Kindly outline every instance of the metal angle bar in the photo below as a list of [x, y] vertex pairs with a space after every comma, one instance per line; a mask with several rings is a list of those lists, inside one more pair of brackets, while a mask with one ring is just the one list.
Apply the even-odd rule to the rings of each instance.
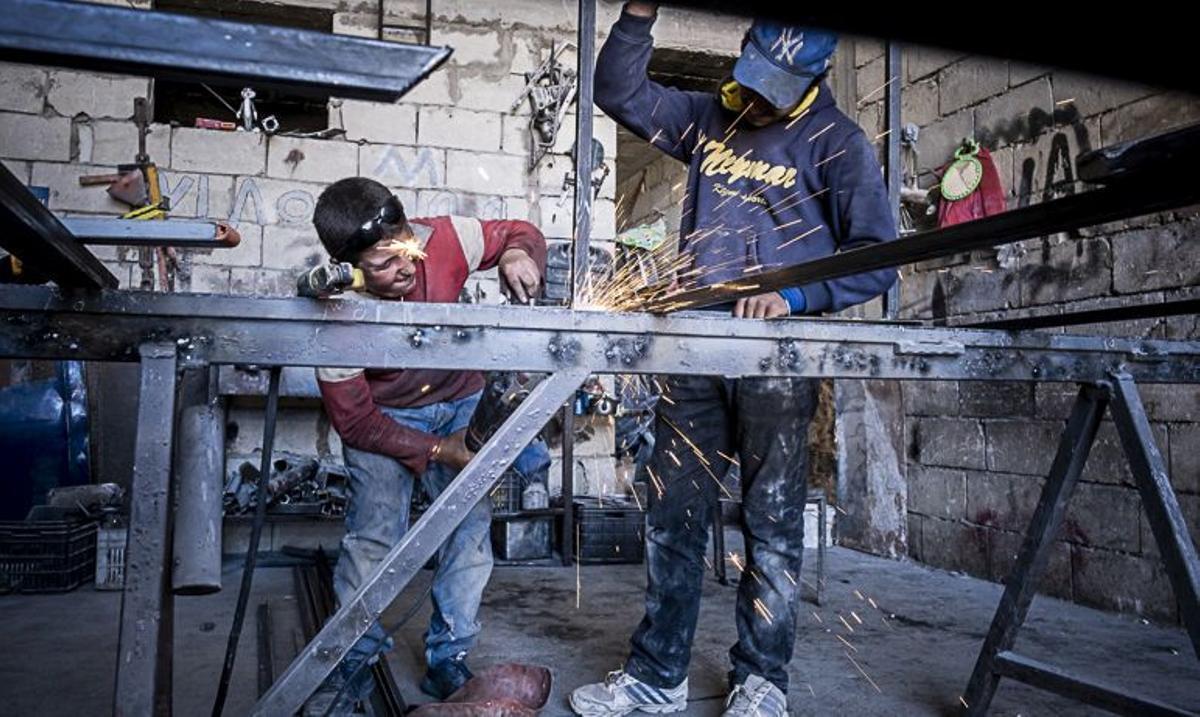
[[91, 245], [140, 245], [153, 246], [166, 245], [191, 248], [218, 248], [236, 246], [220, 239], [220, 230], [215, 222], [187, 221], [152, 221], [89, 217], [65, 217], [60, 220], [65, 228], [81, 243]]
[[801, 264], [747, 276], [718, 284], [649, 298], [644, 308], [651, 311], [701, 307], [728, 302], [750, 292], [771, 291], [873, 271], [975, 250], [995, 247], [1032, 238], [1186, 206], [1200, 200], [1200, 186], [1188, 180], [1181, 165], [1172, 163], [1155, 171], [1140, 171], [1136, 179], [1130, 178], [1099, 188], [960, 224], [849, 250]]
[[[886, 45], [886, 59], [885, 64], [886, 76], [885, 99], [887, 136], [886, 141], [886, 156], [885, 175], [889, 206], [891, 210], [895, 227], [899, 230], [900, 224], [900, 199], [903, 171], [901, 159], [901, 101], [902, 83], [901, 78], [902, 66], [900, 44], [890, 40]], [[885, 316], [890, 319], [899, 317], [900, 293], [900, 282], [903, 278], [898, 276], [885, 295]]]
[[1172, 706], [1154, 699], [1125, 692], [1098, 681], [1078, 677], [1051, 665], [1028, 657], [1005, 651], [996, 655], [995, 664], [997, 672], [1001, 675], [1108, 711], [1132, 717], [1197, 717], [1197, 713]]
[[1021, 330], [1082, 325], [1196, 314], [1200, 312], [1200, 298], [1178, 300], [1155, 303], [1143, 303], [1053, 314], [1033, 312], [1023, 316], [1015, 316], [983, 321], [975, 321], [952, 324], [956, 326], [974, 328], [1008, 330]]
[[113, 710], [115, 715], [146, 717], [156, 713], [156, 698], [169, 677], [171, 653], [161, 638], [170, 631], [169, 618], [173, 613], [169, 604], [170, 481], [174, 420], [176, 369], [176, 349], [172, 343], [156, 343], [140, 346], [141, 359], [136, 446], [131, 494], [130, 525], [126, 556], [126, 578], [122, 597]]
[[294, 92], [382, 101], [396, 101], [449, 57], [451, 49], [390, 42], [275, 26], [249, 24], [170, 13], [56, 0], [1, 0], [0, 5], [0, 58], [10, 61], [135, 74], [186, 81], [237, 86], [274, 87]]
[[425, 513], [391, 550], [354, 596], [348, 599], [253, 708], [253, 715], [287, 715], [295, 713], [339, 662], [348, 650], [382, 614], [479, 501], [485, 498], [520, 451], [541, 429], [549, 418], [577, 389], [587, 377], [587, 370], [567, 369], [553, 374], [538, 385], [451, 483], [433, 502]]
[[[61, 286], [87, 288], [117, 287], [118, 280], [96, 257], [75, 239], [70, 232], [4, 165], [0, 164], [0, 246], [22, 261], [29, 269], [49, 278]], [[8, 21], [19, 21], [19, 18], [8, 17]]]
[[1000, 678], [996, 670], [996, 655], [1012, 648], [1033, 599], [1037, 584], [1049, 561], [1051, 548], [1060, 530], [1074, 486], [1082, 472], [1108, 404], [1107, 391], [1097, 386], [1083, 385], [1080, 389], [1033, 516], [1025, 533], [1025, 538], [1001, 598], [963, 697], [968, 715], [982, 717], [986, 715]]
[[1114, 376], [1113, 387], [1114, 398], [1112, 409], [1115, 426], [1135, 477], [1152, 532], [1161, 554], [1175, 595], [1179, 605], [1181, 617], [1190, 637], [1196, 655], [1200, 658], [1200, 558], [1189, 531], [1188, 521], [1183, 514], [1170, 481], [1165, 461], [1157, 446], [1133, 379], [1127, 373]]
[[574, 197], [574, 221], [572, 285], [569, 298], [572, 303], [590, 281], [589, 266], [589, 254], [593, 200], [592, 177], [595, 169], [592, 150], [593, 134], [593, 115], [596, 0], [579, 0], [578, 6], [577, 61], [578, 92], [576, 110], [576, 127], [574, 153], [575, 176]]
[[738, 376], [801, 376], [839, 378], [1106, 381], [1111, 370], [1123, 365], [1137, 381], [1200, 383], [1200, 342], [1193, 342], [954, 329], [840, 320], [751, 321], [722, 317], [701, 318], [611, 314], [528, 307], [274, 299], [120, 292], [81, 296], [42, 287], [11, 287], [0, 293], [0, 357], [132, 361], [135, 346], [149, 337], [177, 342], [184, 365], [225, 364], [518, 370], [550, 372], [569, 367], [600, 373], [678, 373]]

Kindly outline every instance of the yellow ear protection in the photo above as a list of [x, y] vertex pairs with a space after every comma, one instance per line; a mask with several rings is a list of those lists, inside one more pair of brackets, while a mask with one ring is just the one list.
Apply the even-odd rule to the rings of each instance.
[[[740, 91], [740, 84], [735, 80], [730, 79], [723, 83], [719, 89], [720, 100], [723, 108], [732, 112], [742, 112], [745, 108]], [[819, 84], [814, 84], [807, 92], [802, 100], [788, 116], [793, 119], [808, 109], [816, 99], [819, 93]]]

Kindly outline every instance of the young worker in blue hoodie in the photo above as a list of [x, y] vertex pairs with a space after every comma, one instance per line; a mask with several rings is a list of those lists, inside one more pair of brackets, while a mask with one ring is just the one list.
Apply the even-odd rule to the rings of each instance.
[[[837, 37], [825, 30], [754, 21], [730, 80], [716, 93], [687, 92], [661, 86], [647, 79], [657, 4], [628, 1], [597, 59], [595, 103], [628, 130], [689, 166], [687, 197], [682, 210], [680, 252], [692, 260], [684, 288], [710, 285], [896, 238], [896, 231], [872, 141], [838, 108], [824, 80]], [[687, 673], [699, 609], [711, 506], [716, 505], [717, 483], [735, 457], [740, 466], [745, 563], [736, 601], [737, 642], [731, 650], [730, 692], [724, 715], [786, 715], [789, 665], [796, 634], [807, 481], [808, 427], [816, 405], [815, 381], [798, 378], [725, 379], [695, 376], [660, 377], [665, 399], [659, 403], [652, 471], [659, 484], [647, 520], [648, 580], [645, 615], [633, 636], [626, 665], [603, 682], [579, 687], [571, 696], [572, 709], [586, 717], [613, 717], [637, 711], [664, 713], [687, 709]], [[879, 296], [895, 281], [895, 270], [881, 270], [743, 298], [725, 309], [740, 317], [763, 318], [837, 311]]]

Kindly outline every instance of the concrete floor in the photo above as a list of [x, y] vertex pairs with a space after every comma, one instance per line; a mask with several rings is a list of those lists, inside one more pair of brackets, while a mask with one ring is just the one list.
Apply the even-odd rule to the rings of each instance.
[[[943, 715], [954, 713], [1000, 593], [1000, 586], [963, 576], [834, 548], [828, 554], [825, 606], [803, 605], [804, 624], [793, 664], [792, 708], [795, 715]], [[498, 568], [484, 599], [484, 632], [471, 660], [474, 665], [516, 660], [553, 666], [556, 686], [545, 715], [567, 715], [566, 696], [577, 684], [598, 679], [622, 663], [628, 635], [640, 617], [644, 570], [640, 565], [569, 568]], [[111, 698], [119, 596], [84, 587], [68, 595], [0, 596], [0, 714], [75, 715], [106, 714]], [[1200, 712], [1200, 666], [1183, 631], [1039, 597], [1017, 647], [1021, 652]], [[178, 599], [176, 630], [176, 715], [208, 715], [235, 602], [238, 566], [229, 564], [225, 578], [227, 589], [216, 596]], [[691, 671], [691, 716], [718, 715], [722, 706], [727, 649], [736, 636], [731, 613], [735, 590], [708, 579]], [[273, 611], [278, 674], [295, 653], [300, 641], [290, 569], [266, 567], [258, 573], [252, 607], [269, 598]], [[1012, 682], [1003, 682], [994, 705], [993, 715], [1084, 715], [1098, 712]], [[407, 699], [415, 700], [425, 610], [399, 633], [391, 663]], [[255, 699], [255, 628], [252, 614], [247, 622], [226, 715], [244, 714]], [[424, 572], [393, 609], [397, 617], [421, 594], [430, 575]], [[870, 681], [846, 658], [849, 652]], [[840, 635], [853, 645], [854, 652], [836, 638]], [[810, 581], [815, 554], [807, 560]]]

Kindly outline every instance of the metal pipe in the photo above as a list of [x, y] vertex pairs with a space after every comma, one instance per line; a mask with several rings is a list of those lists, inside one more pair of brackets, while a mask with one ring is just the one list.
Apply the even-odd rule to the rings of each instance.
[[180, 412], [176, 478], [176, 505], [173, 548], [174, 555], [172, 581], [174, 592], [181, 595], [200, 595], [218, 592], [222, 588], [221, 565], [222, 492], [224, 484], [225, 424], [223, 408], [214, 402], [206, 401], [198, 405], [185, 406]]
[[[900, 74], [902, 69], [900, 44], [894, 41], [888, 41], [886, 51], [885, 69], [887, 80], [885, 93], [886, 127], [887, 135], [885, 173], [889, 205], [892, 211], [894, 223], [898, 232], [900, 224], [900, 205], [903, 169], [901, 159], [900, 145], [901, 139], [901, 103], [902, 79]], [[903, 278], [898, 276], [885, 295], [885, 317], [889, 319], [898, 319], [900, 304], [900, 282]]]
[[240, 244], [240, 234], [229, 225], [221, 222], [178, 221], [152, 221], [91, 217], [66, 217], [61, 219], [63, 226], [81, 243], [91, 245], [164, 246], [194, 248], [232, 248]]

